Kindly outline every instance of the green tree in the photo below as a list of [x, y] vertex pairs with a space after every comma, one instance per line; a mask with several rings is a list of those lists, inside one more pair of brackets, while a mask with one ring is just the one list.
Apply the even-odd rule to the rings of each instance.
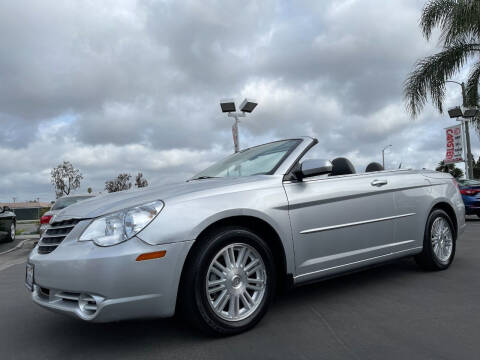
[[105, 190], [110, 193], [115, 192], [127, 190], [131, 188], [132, 184], [130, 180], [132, 176], [129, 174], [125, 173], [121, 173], [115, 179], [111, 180], [105, 182]]
[[135, 180], [135, 185], [137, 188], [141, 188], [149, 186], [148, 185], [148, 181], [143, 177], [143, 173], [139, 172], [136, 177]]
[[480, 179], [480, 156], [477, 161], [473, 160], [474, 164], [473, 171], [473, 177], [476, 179]]
[[460, 178], [464, 176], [464, 172], [459, 168], [458, 169], [454, 163], [450, 164], [445, 164], [445, 161], [440, 161], [436, 169], [436, 171], [445, 172], [445, 173], [449, 173], [455, 178]]
[[[447, 81], [473, 59], [465, 90], [466, 106], [476, 106], [479, 101], [478, 86], [480, 75], [480, 0], [431, 0], [426, 3], [421, 16], [420, 26], [425, 39], [430, 40], [433, 30], [438, 27], [440, 31], [440, 43], [442, 50], [438, 53], [419, 60], [416, 64], [414, 69], [408, 76], [404, 84], [404, 92], [407, 109], [414, 118], [420, 113], [429, 97], [436, 108], [442, 114], [445, 95], [445, 86]], [[478, 117], [473, 120], [478, 132], [480, 122]]]
[[51, 182], [55, 189], [57, 199], [58, 198], [64, 195], [69, 195], [71, 191], [80, 188], [80, 181], [83, 177], [79, 169], [75, 169], [71, 163], [65, 160], [64, 162], [51, 170]]

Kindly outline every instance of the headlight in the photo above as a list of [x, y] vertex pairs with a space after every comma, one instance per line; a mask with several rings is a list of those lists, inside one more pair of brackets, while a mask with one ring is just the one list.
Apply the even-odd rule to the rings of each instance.
[[162, 201], [156, 201], [148, 203], [103, 216], [94, 220], [84, 231], [78, 241], [93, 241], [100, 246], [109, 246], [117, 244], [127, 240], [133, 237], [150, 223], [160, 212], [164, 205]]

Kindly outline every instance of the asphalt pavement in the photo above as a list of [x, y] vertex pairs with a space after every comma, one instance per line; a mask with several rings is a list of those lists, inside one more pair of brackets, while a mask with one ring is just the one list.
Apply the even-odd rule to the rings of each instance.
[[410, 258], [358, 273], [298, 288], [277, 298], [267, 315], [257, 327], [247, 333], [227, 338], [210, 338], [192, 329], [178, 318], [142, 321], [130, 321], [105, 324], [90, 324], [49, 312], [33, 304], [24, 285], [24, 262], [28, 249], [20, 249], [0, 259], [0, 359], [250, 359], [478, 359], [480, 355], [480, 220], [469, 220], [466, 232], [458, 241], [456, 259], [449, 270], [441, 272], [426, 272], [419, 269]]

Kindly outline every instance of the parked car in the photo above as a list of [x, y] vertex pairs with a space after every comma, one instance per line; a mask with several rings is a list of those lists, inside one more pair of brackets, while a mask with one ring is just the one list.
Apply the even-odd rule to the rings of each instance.
[[357, 173], [349, 160], [340, 157], [330, 161], [309, 158], [312, 148], [318, 141], [308, 136], [274, 142], [246, 149], [215, 164], [185, 182], [103, 195], [73, 205], [61, 211], [49, 225], [44, 236], [28, 258], [26, 282], [34, 302], [48, 309], [93, 322], [102, 322], [145, 317], [170, 317], [178, 309], [201, 328], [217, 334], [235, 334], [250, 328], [261, 320], [279, 286], [295, 286], [405, 256], [413, 256], [422, 267], [432, 270], [446, 270], [453, 261], [457, 238], [465, 228], [465, 208], [458, 188], [450, 174], [421, 170], [381, 170]]
[[8, 206], [0, 207], [0, 241], [14, 241], [16, 233], [16, 218], [15, 214]]
[[465, 205], [466, 215], [476, 215], [480, 218], [480, 181], [476, 180], [458, 180], [460, 191]]
[[39, 231], [41, 236], [44, 232], [53, 216], [55, 215], [65, 208], [71, 205], [80, 201], [94, 197], [94, 195], [67, 195], [57, 199], [49, 211], [45, 212], [43, 216], [41, 216], [40, 221], [40, 227]]

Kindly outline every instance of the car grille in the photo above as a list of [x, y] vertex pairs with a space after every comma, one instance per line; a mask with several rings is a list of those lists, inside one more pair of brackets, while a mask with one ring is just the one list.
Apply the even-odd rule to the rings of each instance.
[[58, 246], [65, 238], [71, 231], [80, 220], [81, 219], [70, 219], [65, 221], [54, 222], [50, 224], [40, 240], [38, 250], [38, 254], [48, 254], [55, 250]]

